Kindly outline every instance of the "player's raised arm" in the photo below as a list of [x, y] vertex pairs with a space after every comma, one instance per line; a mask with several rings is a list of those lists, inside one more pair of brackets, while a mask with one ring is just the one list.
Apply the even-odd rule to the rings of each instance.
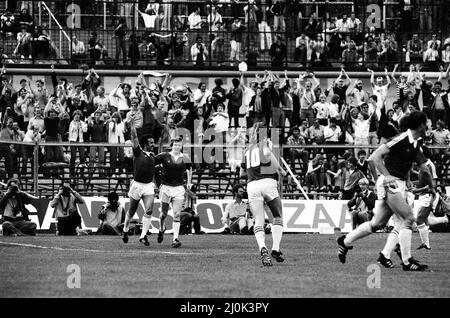
[[134, 118], [131, 118], [130, 123], [130, 130], [131, 140], [133, 145], [133, 149], [135, 149], [139, 148], [139, 140], [137, 134], [136, 128], [134, 122]]

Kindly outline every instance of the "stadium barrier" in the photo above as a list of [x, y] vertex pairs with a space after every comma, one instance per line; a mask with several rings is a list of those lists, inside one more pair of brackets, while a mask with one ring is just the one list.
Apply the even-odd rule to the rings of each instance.
[[[298, 200], [283, 200], [283, 220], [285, 233], [309, 233], [332, 234], [336, 230], [346, 233], [352, 231], [351, 216], [347, 207], [347, 201], [338, 200], [334, 201], [312, 200], [308, 201]], [[225, 229], [221, 221], [222, 214], [226, 207], [233, 200], [198, 200], [195, 207], [200, 219], [201, 229], [208, 234], [220, 233]], [[54, 209], [50, 207], [50, 200], [45, 198], [33, 199], [27, 207], [30, 212], [30, 219], [37, 224], [37, 231], [42, 232], [55, 232], [55, 224]], [[79, 204], [78, 208], [82, 221], [82, 229], [96, 231], [100, 224], [97, 216], [102, 206], [106, 203], [106, 199], [101, 197], [84, 197], [86, 204]], [[150, 231], [152, 233], [158, 233], [159, 226], [160, 200], [155, 200]], [[166, 221], [167, 233], [171, 233], [173, 216], [172, 210], [170, 209]], [[142, 218], [145, 210], [141, 202], [134, 217], [139, 223]], [[120, 198], [120, 204], [128, 210], [130, 201], [126, 198]], [[272, 215], [266, 212], [266, 218], [272, 223]], [[414, 208], [415, 214], [420, 207], [416, 200]]]

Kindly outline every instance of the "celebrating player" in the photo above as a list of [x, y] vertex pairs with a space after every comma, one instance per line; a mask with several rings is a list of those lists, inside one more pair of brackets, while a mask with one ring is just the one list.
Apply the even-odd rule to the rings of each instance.
[[[421, 149], [420, 140], [426, 131], [427, 117], [423, 112], [413, 112], [409, 114], [406, 122], [408, 130], [396, 137], [386, 144], [382, 145], [373, 153], [369, 159], [372, 175], [377, 181], [376, 185], [377, 189], [378, 199], [382, 201], [378, 207], [378, 211], [372, 220], [363, 224], [348, 234], [347, 236], [343, 235], [337, 239], [339, 250], [338, 255], [340, 262], [345, 263], [348, 250], [352, 249], [352, 243], [375, 232], [385, 226], [391, 216], [394, 214], [401, 220], [401, 225], [399, 228], [399, 239], [404, 271], [424, 271], [429, 267], [421, 264], [411, 257], [411, 249], [412, 227], [415, 221], [412, 209], [405, 201], [406, 182], [408, 174], [414, 161], [418, 164], [420, 171], [425, 175], [430, 173], [425, 164], [427, 160], [424, 156]], [[379, 179], [375, 167], [381, 174]]]
[[184, 178], [185, 170], [187, 173], [187, 188], [191, 189], [192, 168], [190, 159], [181, 152], [182, 148], [182, 137], [177, 138], [172, 140], [172, 150], [169, 152], [160, 153], [155, 158], [155, 164], [157, 165], [162, 164], [162, 174], [160, 191], [161, 209], [159, 233], [157, 239], [158, 243], [162, 243], [166, 229], [165, 224], [165, 220], [167, 216], [170, 204], [172, 205], [173, 217], [173, 241], [171, 245], [174, 248], [178, 248], [182, 245], [178, 238], [179, 237], [180, 223], [180, 213], [183, 207], [185, 197]]
[[251, 211], [255, 218], [254, 232], [260, 251], [263, 266], [272, 266], [272, 262], [265, 244], [265, 238], [264, 225], [265, 221], [264, 202], [266, 202], [273, 216], [273, 220], [272, 233], [273, 243], [271, 255], [277, 262], [284, 262], [284, 256], [280, 249], [280, 244], [283, 232], [282, 209], [282, 203], [278, 191], [278, 172], [285, 176], [286, 172], [280, 165], [274, 154], [272, 153], [267, 135], [267, 131], [262, 130], [264, 126], [260, 123], [255, 123], [251, 132], [249, 147], [245, 153], [245, 162], [241, 171], [246, 170], [248, 181], [247, 188], [249, 203]]
[[130, 220], [134, 215], [139, 205], [140, 200], [142, 199], [144, 203], [145, 213], [142, 220], [142, 232], [139, 241], [148, 247], [149, 243], [146, 235], [151, 225], [151, 218], [155, 196], [153, 178], [154, 180], [155, 160], [154, 155], [152, 152], [154, 145], [154, 139], [149, 135], [144, 135], [138, 140], [136, 129], [134, 124], [134, 120], [130, 120], [131, 131], [131, 139], [133, 143], [134, 167], [134, 179], [131, 184], [128, 194], [130, 201], [130, 207], [125, 219], [122, 237], [124, 243], [128, 243], [128, 233]]

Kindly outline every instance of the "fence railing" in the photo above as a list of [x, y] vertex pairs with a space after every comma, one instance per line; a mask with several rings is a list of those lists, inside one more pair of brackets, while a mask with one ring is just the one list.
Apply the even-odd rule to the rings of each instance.
[[[310, 66], [317, 68], [339, 68], [343, 64], [350, 68], [379, 68], [390, 67], [397, 63], [404, 67], [410, 62], [419, 63], [425, 61], [411, 61], [407, 56], [407, 45], [413, 34], [418, 34], [418, 41], [422, 41], [423, 51], [434, 33], [441, 44], [440, 55], [449, 30], [447, 19], [448, 1], [418, 1], [410, 11], [396, 1], [374, 3], [368, 0], [335, 2], [321, 1], [314, 2], [282, 1], [281, 15], [272, 14], [278, 12], [277, 8], [269, 7], [264, 11], [265, 4], [258, 1], [254, 11], [252, 2], [208, 1], [161, 1], [148, 7], [140, 1], [96, 1], [81, 7], [77, 1], [29, 1], [32, 14], [38, 17], [41, 26], [49, 33], [59, 33], [59, 37], [51, 37], [63, 58], [49, 58], [47, 62], [59, 62], [77, 66], [84, 64], [116, 68], [124, 59], [128, 67], [162, 68], [167, 67], [192, 67], [194, 63], [197, 67], [236, 67], [239, 61], [245, 60], [250, 68], [267, 67], [294, 68]], [[191, 49], [200, 35], [208, 53], [200, 66], [198, 60], [192, 60]], [[70, 43], [73, 35], [85, 43], [86, 51], [84, 55], [74, 58]], [[11, 55], [15, 42], [15, 37], [5, 41], [5, 53], [13, 63], [27, 63], [27, 57], [21, 59]], [[124, 18], [127, 25], [127, 32], [124, 38], [115, 37], [120, 18]], [[100, 42], [99, 48], [89, 51], [88, 43], [94, 30], [98, 35], [93, 41]], [[47, 26], [42, 16], [41, 6], [49, 7], [51, 17]], [[276, 42], [277, 36], [281, 36], [284, 47], [276, 47], [270, 54], [270, 45]], [[232, 25], [236, 16], [240, 18], [242, 30], [233, 32]], [[221, 17], [222, 27], [211, 22], [220, 19], [212, 15], [213, 6]], [[357, 45], [344, 53], [349, 41], [348, 37]], [[191, 16], [196, 7], [200, 9], [199, 17]], [[199, 21], [198, 28], [193, 27], [188, 22]], [[434, 68], [436, 63], [432, 61], [426, 64]], [[297, 39], [303, 34], [310, 40]], [[347, 22], [342, 20], [343, 14], [347, 14]], [[240, 44], [237, 50], [233, 40]], [[335, 30], [344, 23], [346, 27]], [[323, 37], [323, 41], [317, 38], [318, 34]], [[237, 57], [234, 63], [229, 58]], [[322, 57], [317, 53], [324, 51]], [[267, 16], [261, 16], [263, 10]], [[261, 23], [266, 18], [267, 24]], [[274, 55], [279, 55], [280, 62]]]
[[[82, 167], [78, 165], [78, 160], [72, 166], [69, 161], [54, 163], [45, 162], [41, 155], [43, 149], [47, 150], [47, 147], [61, 147], [65, 153], [70, 153], [70, 147], [83, 147], [88, 148], [87, 154], [90, 147], [104, 147], [106, 154], [116, 147], [122, 149], [131, 147], [131, 144], [91, 143], [53, 142], [41, 142], [37, 143], [0, 141], [1, 155], [0, 159], [0, 170], [4, 168], [7, 175], [15, 176], [19, 174], [19, 167], [14, 171], [8, 171], [7, 162], [11, 144], [15, 150], [17, 163], [23, 164], [22, 151], [27, 147], [33, 148], [32, 155], [33, 160], [31, 165], [27, 167], [27, 173], [19, 175], [22, 188], [38, 197], [50, 197], [56, 192], [63, 182], [71, 183], [84, 196], [105, 195], [112, 191], [117, 191], [121, 195], [126, 196], [130, 182], [133, 178], [132, 169], [132, 158], [127, 163], [128, 167], [123, 169], [123, 173], [115, 173], [112, 168], [110, 156], [106, 155], [104, 163], [86, 161], [87, 165]], [[237, 171], [231, 171], [227, 155], [231, 151], [244, 150], [245, 145], [215, 144], [204, 144], [200, 145], [185, 144], [182, 151], [189, 156], [194, 166], [194, 178], [193, 183], [198, 183], [200, 196], [205, 197], [215, 196], [222, 197], [231, 194], [231, 190], [234, 183], [240, 180]], [[313, 153], [324, 151], [326, 153], [357, 149], [376, 149], [380, 145], [361, 145], [324, 144], [320, 145], [304, 145], [300, 146], [274, 145], [274, 152], [283, 157], [291, 164], [287, 154], [289, 149], [304, 149], [310, 151], [310, 159], [314, 158]], [[450, 185], [450, 165], [444, 162], [434, 162], [438, 167], [438, 181], [440, 185]], [[302, 197], [300, 189], [292, 189], [293, 184], [288, 185], [286, 180], [280, 179], [280, 192], [282, 196], [295, 197]], [[210, 162], [201, 156], [207, 152], [209, 156], [211, 148], [215, 149], [217, 158], [224, 158], [220, 163], [213, 160], [212, 167]], [[431, 151], [437, 150], [448, 151], [448, 147], [428, 146]], [[300, 180], [304, 180], [305, 176], [300, 169], [295, 172]], [[337, 193], [321, 193], [320, 195], [326, 197], [336, 197]], [[206, 170], [216, 166], [218, 172], [210, 174]], [[220, 169], [229, 169], [221, 173]], [[7, 176], [2, 176], [4, 182]], [[208, 190], [214, 187], [214, 192]], [[200, 156], [198, 151], [199, 147], [201, 149]], [[1, 158], [6, 158], [2, 163]]]

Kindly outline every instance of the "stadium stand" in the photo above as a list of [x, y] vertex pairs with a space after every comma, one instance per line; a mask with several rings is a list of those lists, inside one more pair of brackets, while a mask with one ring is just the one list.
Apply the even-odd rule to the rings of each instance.
[[[20, 175], [21, 187], [40, 196], [51, 197], [63, 181], [68, 181], [83, 195], [105, 195], [113, 190], [125, 196], [132, 174], [132, 159], [128, 127], [133, 112], [140, 133], [154, 133], [160, 150], [166, 149], [177, 128], [187, 128], [195, 146], [205, 152], [210, 140], [201, 134], [205, 128], [218, 129], [214, 117], [218, 104], [223, 103], [230, 118], [240, 112], [239, 127], [248, 128], [256, 121], [265, 121], [274, 128], [278, 128], [281, 152], [306, 190], [317, 198], [338, 198], [344, 184], [347, 159], [359, 149], [370, 150], [399, 130], [400, 119], [410, 111], [422, 109], [431, 118], [426, 143], [431, 147], [438, 174], [438, 184], [449, 185], [450, 181], [448, 85], [441, 82], [448, 74], [450, 40], [447, 19], [447, 1], [416, 1], [410, 5], [393, 1], [380, 6], [379, 1], [316, 2], [296, 1], [217, 1], [151, 1], [65, 1], [6, 1], [1, 4], [2, 70], [0, 92], [1, 131], [0, 136], [0, 167], [5, 173], [4, 178]], [[225, 164], [196, 163], [193, 182], [197, 184], [199, 199], [231, 197], [233, 184], [240, 181], [238, 165], [242, 158], [241, 145], [245, 144], [245, 132], [230, 128], [227, 142], [216, 147], [216, 157], [224, 151]], [[173, 73], [182, 69], [203, 71], [209, 79], [202, 85], [178, 81]], [[223, 79], [223, 87], [211, 85], [211, 70], [236, 70], [243, 60], [249, 68], [240, 77], [233, 75], [228, 78], [218, 71], [217, 77]], [[28, 82], [9, 70], [28, 67], [41, 68], [47, 80]], [[108, 69], [136, 70], [137, 77], [130, 82], [106, 75]], [[283, 197], [302, 198], [292, 179], [283, 180]], [[289, 149], [307, 150], [308, 160], [290, 161]], [[64, 68], [84, 70], [82, 80], [62, 76]], [[288, 142], [293, 126], [300, 126], [301, 139]], [[383, 71], [380, 85], [368, 70]], [[439, 80], [428, 84], [433, 77], [426, 71], [439, 72]], [[389, 81], [391, 85], [387, 92], [382, 89]], [[230, 81], [232, 77], [240, 82], [233, 86]], [[318, 165], [320, 153], [325, 164]], [[231, 101], [241, 107], [231, 107]], [[103, 140], [95, 136], [108, 136]]]

